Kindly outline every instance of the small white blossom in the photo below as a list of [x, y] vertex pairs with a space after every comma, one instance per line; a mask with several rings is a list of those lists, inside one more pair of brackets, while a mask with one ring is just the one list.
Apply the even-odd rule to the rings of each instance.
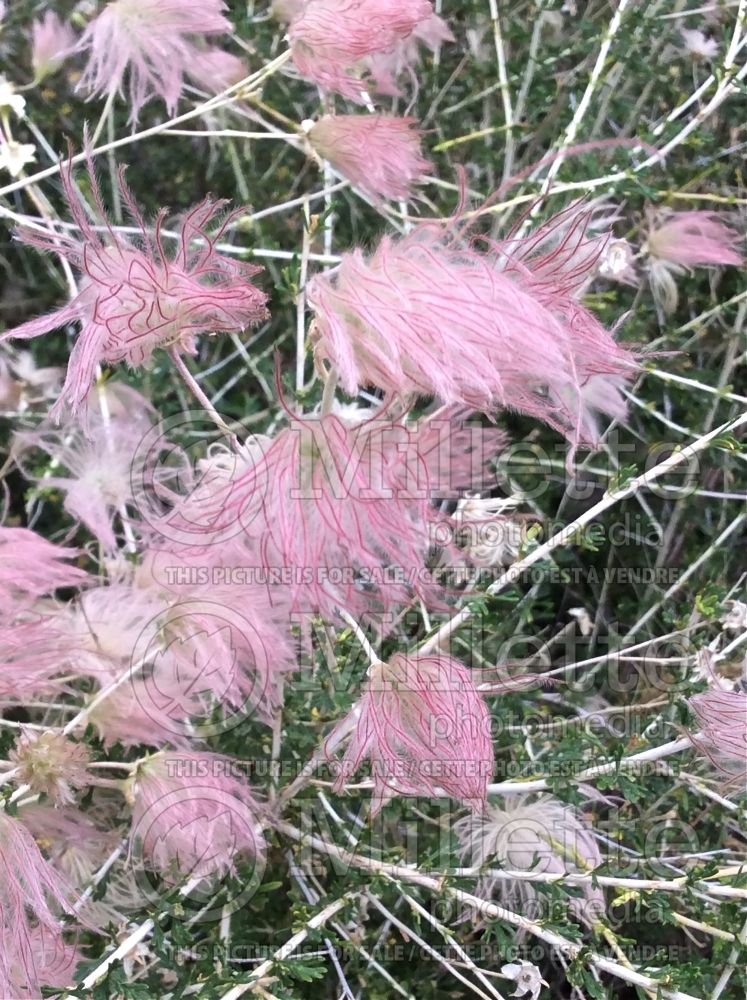
[[36, 157], [34, 145], [20, 143], [12, 141], [3, 143], [0, 147], [0, 169], [6, 169], [14, 178], [18, 176], [26, 165], [34, 161]]
[[585, 637], [590, 635], [593, 630], [593, 622], [586, 608], [582, 607], [578, 607], [568, 609], [569, 615], [576, 619], [581, 634]]
[[527, 538], [527, 525], [524, 519], [511, 518], [519, 501], [514, 498], [482, 498], [469, 496], [459, 501], [453, 519], [457, 527], [460, 543], [476, 565], [486, 567], [507, 566], [514, 562]]
[[599, 276], [612, 280], [616, 280], [630, 283], [635, 282], [634, 255], [633, 248], [625, 239], [618, 239], [610, 242], [605, 249], [599, 264]]
[[548, 986], [547, 982], [541, 978], [540, 971], [533, 963], [523, 960], [501, 966], [501, 974], [506, 978], [512, 980], [516, 983], [516, 988], [509, 996], [523, 997], [529, 994], [531, 1000], [537, 1000], [541, 990], [542, 985]]
[[733, 601], [729, 611], [722, 619], [723, 626], [726, 631], [735, 632], [740, 632], [747, 627], [747, 604], [741, 601]]
[[8, 108], [14, 112], [19, 118], [24, 116], [26, 102], [24, 98], [15, 92], [15, 88], [11, 82], [7, 80], [4, 76], [0, 76], [0, 111]]

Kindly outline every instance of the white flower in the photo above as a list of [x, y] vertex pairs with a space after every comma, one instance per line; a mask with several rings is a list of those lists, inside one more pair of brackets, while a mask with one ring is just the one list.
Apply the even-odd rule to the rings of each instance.
[[697, 29], [691, 29], [681, 28], [680, 31], [685, 45], [685, 49], [688, 54], [695, 59], [701, 59], [706, 61], [710, 61], [717, 55], [719, 47], [718, 43], [715, 39], [706, 37], [703, 32]]
[[520, 997], [530, 994], [530, 1000], [537, 1000], [542, 985], [548, 986], [547, 982], [541, 978], [539, 969], [533, 963], [523, 960], [501, 966], [501, 973], [504, 977], [516, 982], [516, 989], [509, 996]]
[[522, 546], [527, 538], [527, 522], [511, 518], [519, 501], [514, 498], [490, 498], [468, 497], [459, 501], [453, 519], [458, 528], [459, 541], [476, 565], [484, 567], [508, 566], [515, 561]]
[[747, 628], [747, 604], [741, 601], [728, 602], [731, 604], [729, 612], [721, 620], [726, 631], [737, 632]]
[[26, 165], [35, 160], [35, 145], [18, 143], [12, 140], [0, 146], [0, 169], [6, 169], [14, 178], [18, 176]]
[[606, 247], [600, 260], [598, 271], [600, 276], [612, 280], [617, 280], [630, 283], [635, 282], [635, 273], [633, 265], [634, 257], [633, 247], [624, 239], [618, 239], [610, 242]]
[[4, 76], [0, 76], [0, 110], [8, 108], [15, 112], [19, 118], [24, 116], [24, 111], [26, 102], [24, 98], [16, 93], [13, 84], [8, 81]]
[[578, 607], [568, 609], [568, 614], [576, 619], [581, 635], [585, 637], [590, 635], [593, 631], [593, 622], [586, 608], [582, 607]]

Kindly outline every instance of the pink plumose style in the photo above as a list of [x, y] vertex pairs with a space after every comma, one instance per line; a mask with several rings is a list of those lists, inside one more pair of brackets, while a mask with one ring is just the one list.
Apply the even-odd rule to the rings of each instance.
[[418, 40], [432, 47], [451, 36], [443, 22], [435, 16], [431, 0], [310, 0], [293, 16], [288, 31], [294, 62], [300, 73], [326, 90], [339, 93], [358, 103], [364, 103], [364, 91], [369, 87], [388, 93], [398, 92], [395, 77], [405, 70], [412, 72], [412, 64], [417, 55]]
[[370, 760], [374, 785], [372, 813], [376, 814], [394, 795], [433, 796], [444, 794], [465, 802], [478, 811], [485, 807], [488, 783], [494, 768], [489, 711], [466, 666], [448, 655], [425, 656], [394, 654], [387, 663], [380, 662], [372, 666], [366, 689], [352, 719], [345, 718], [328, 737], [328, 746], [335, 746], [337, 730], [346, 731], [353, 725], [353, 735], [340, 765], [341, 770], [334, 788], [339, 792], [366, 757]]
[[58, 588], [78, 586], [89, 578], [86, 572], [68, 563], [79, 554], [77, 549], [59, 547], [29, 529], [0, 527], [0, 599], [3, 603], [3, 611], [7, 611], [12, 597], [22, 595], [39, 596], [50, 593]]
[[80, 292], [63, 308], [3, 333], [1, 338], [31, 339], [76, 321], [81, 329], [71, 354], [62, 394], [49, 415], [58, 419], [66, 403], [77, 413], [89, 393], [97, 364], [125, 362], [133, 368], [147, 362], [156, 348], [171, 348], [191, 354], [196, 353], [195, 338], [199, 333], [235, 332], [267, 318], [266, 295], [250, 282], [261, 269], [255, 265], [239, 262], [219, 252], [215, 247], [232, 216], [225, 216], [211, 235], [207, 228], [221, 213], [224, 203], [205, 199], [182, 217], [174, 252], [167, 250], [161, 230], [165, 211], [158, 214], [153, 233], [146, 225], [120, 171], [119, 182], [122, 196], [141, 234], [137, 240], [126, 236], [109, 225], [93, 168], [89, 164], [89, 177], [104, 230], [101, 234], [89, 221], [68, 168], [63, 169], [62, 177], [71, 213], [81, 235], [44, 235], [35, 230], [19, 230], [19, 238], [26, 243], [63, 256], [82, 273]]
[[75, 46], [76, 40], [76, 34], [70, 25], [62, 20], [54, 11], [47, 11], [43, 17], [34, 21], [32, 27], [32, 62], [36, 81], [41, 81], [47, 76], [56, 71]]
[[432, 165], [422, 156], [420, 134], [414, 119], [382, 114], [325, 116], [311, 126], [307, 133], [313, 151], [358, 188], [376, 200], [383, 198], [406, 200], [412, 196], [414, 185], [423, 180], [432, 169]]
[[[316, 612], [336, 621], [341, 607], [356, 615], [406, 604], [417, 594], [432, 605], [445, 603], [443, 587], [427, 565], [432, 523], [443, 516], [433, 501], [455, 493], [455, 487], [471, 488], [485, 479], [491, 443], [498, 450], [505, 440], [502, 435], [485, 435], [482, 449], [470, 454], [469, 435], [458, 429], [440, 432], [426, 419], [418, 427], [376, 416], [356, 422], [332, 412], [323, 416], [292, 417], [290, 425], [272, 438], [225, 481], [217, 480], [209, 496], [201, 497], [197, 516], [188, 497], [181, 517], [185, 526], [204, 521], [204, 545], [219, 558], [221, 546], [215, 544], [230, 531], [244, 553], [237, 564], [252, 567], [261, 580], [287, 588], [295, 612]], [[168, 528], [179, 530], [181, 522], [171, 514]]]
[[132, 841], [140, 856], [135, 860], [166, 875], [176, 872], [193, 879], [207, 879], [234, 871], [237, 858], [242, 854], [257, 858], [264, 849], [257, 802], [246, 782], [235, 774], [235, 762], [228, 757], [213, 753], [178, 753], [170, 751], [160, 753], [140, 763], [129, 784], [127, 793], [132, 802]]
[[651, 220], [643, 250], [647, 258], [647, 272], [655, 300], [667, 314], [676, 310], [679, 296], [676, 279], [696, 267], [742, 265], [743, 258], [738, 249], [743, 237], [724, 223], [716, 213], [697, 211], [686, 211], [667, 215], [661, 221]]
[[[598, 409], [619, 420], [626, 412], [621, 386], [635, 371], [636, 361], [577, 299], [576, 294], [599, 255], [586, 239], [581, 216], [572, 226], [556, 217], [525, 237], [499, 241], [466, 241], [451, 228], [425, 222], [400, 239], [385, 236], [369, 257], [358, 248], [344, 255], [340, 266], [311, 280], [308, 298], [315, 312], [316, 357], [334, 364], [346, 391], [354, 394], [360, 386], [376, 386], [391, 396], [434, 396], [446, 403], [471, 407], [490, 415], [498, 408], [508, 408], [543, 420], [567, 436], [573, 445], [596, 443], [598, 434], [594, 413]], [[551, 239], [562, 224], [562, 237]]]
[[184, 87], [184, 78], [193, 74], [193, 67], [204, 55], [204, 47], [197, 43], [197, 39], [231, 32], [232, 26], [225, 16], [226, 6], [221, 0], [112, 0], [88, 26], [78, 44], [78, 50], [88, 54], [88, 61], [79, 84], [80, 88], [92, 96], [100, 96], [123, 92], [125, 76], [129, 74], [127, 89], [131, 121], [135, 123], [145, 102], [157, 94], [163, 99], [169, 114], [173, 114]]
[[55, 953], [64, 948], [60, 918], [63, 912], [71, 913], [75, 892], [46, 860], [24, 823], [0, 810], [0, 947], [0, 996], [7, 997], [39, 996], [40, 985]]
[[741, 691], [729, 691], [718, 686], [689, 698], [689, 704], [700, 725], [700, 731], [693, 741], [714, 757], [719, 767], [726, 772], [736, 772], [736, 777], [741, 777], [743, 784], [747, 773], [747, 694]]
[[[491, 804], [484, 814], [466, 817], [458, 821], [455, 827], [464, 861], [480, 870], [492, 865], [508, 870], [508, 877], [487, 873], [479, 881], [476, 895], [488, 899], [497, 897], [502, 904], [532, 919], [541, 919], [547, 912], [548, 898], [537, 892], [532, 883], [521, 878], [510, 879], [510, 871], [523, 873], [534, 872], [547, 875], [589, 871], [601, 865], [603, 860], [592, 829], [587, 825], [581, 813], [550, 795], [543, 795], [533, 800], [527, 796], [511, 797], [503, 808]], [[605, 913], [604, 892], [598, 887], [584, 885], [580, 896], [569, 899], [569, 908], [577, 919], [588, 925], [596, 923]]]

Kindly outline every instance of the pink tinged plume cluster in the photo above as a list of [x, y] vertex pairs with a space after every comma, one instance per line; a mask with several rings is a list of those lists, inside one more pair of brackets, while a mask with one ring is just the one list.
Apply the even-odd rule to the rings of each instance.
[[74, 891], [44, 857], [24, 823], [0, 810], [0, 927], [2, 943], [0, 950], [0, 995], [7, 997], [40, 997], [40, 984], [52, 985], [51, 979], [62, 977], [64, 986], [72, 985], [75, 963], [69, 946], [63, 939], [61, 919], [64, 913], [73, 914]]
[[[602, 864], [602, 857], [593, 833], [580, 813], [551, 796], [545, 795], [533, 800], [525, 796], [509, 798], [505, 806], [490, 805], [484, 813], [460, 819], [455, 826], [464, 862], [478, 869], [506, 869], [506, 875], [487, 871], [478, 882], [477, 894], [484, 898], [497, 898], [504, 905], [532, 919], [540, 919], [547, 902], [531, 882], [521, 878], [510, 879], [511, 872], [555, 875], [567, 872], [587, 872]], [[604, 895], [599, 887], [584, 886], [582, 896], [570, 900], [571, 911], [579, 921], [593, 925], [605, 912]]]
[[[369, 759], [373, 780], [372, 813], [377, 813], [393, 796], [449, 796], [464, 802], [474, 810], [481, 811], [486, 807], [487, 785], [495, 767], [488, 709], [467, 668], [451, 656], [408, 656], [396, 654], [387, 661], [373, 664], [362, 700], [353, 710], [353, 717], [342, 720], [337, 729], [343, 733], [353, 726], [353, 735], [341, 761], [335, 790], [340, 791], [365, 760]], [[333, 730], [326, 744], [331, 751], [336, 743], [337, 731]]]
[[679, 295], [676, 279], [698, 267], [711, 267], [731, 265], [739, 266], [744, 262], [739, 247], [742, 242], [741, 235], [725, 224], [715, 212], [687, 211], [672, 214], [651, 225], [643, 249], [647, 256], [647, 271], [654, 298], [666, 313], [672, 313], [677, 307]]
[[731, 691], [717, 687], [691, 697], [689, 704], [699, 724], [699, 731], [693, 738], [694, 743], [713, 760], [721, 771], [734, 774], [743, 789], [747, 773], [747, 694], [737, 690]]
[[[164, 528], [169, 534], [204, 520], [204, 535], [193, 538], [196, 554], [203, 562], [224, 563], [231, 547], [213, 544], [233, 529], [237, 563], [259, 567], [265, 580], [284, 582], [294, 611], [319, 613], [336, 621], [341, 606], [357, 616], [406, 604], [417, 594], [432, 605], [444, 602], [445, 594], [427, 570], [432, 526], [445, 519], [434, 502], [465, 489], [479, 488], [490, 480], [486, 465], [506, 442], [501, 432], [487, 430], [475, 451], [470, 451], [470, 432], [454, 412], [415, 425], [375, 416], [354, 421], [332, 413], [320, 417], [292, 418], [288, 427], [264, 442], [222, 484], [171, 512]], [[288, 567], [293, 571], [291, 579], [283, 579]]]
[[132, 801], [132, 821], [131, 838], [147, 865], [167, 876], [178, 874], [200, 880], [233, 872], [240, 855], [258, 856], [265, 847], [261, 832], [258, 803], [245, 782], [232, 775], [232, 760], [217, 753], [167, 753], [156, 754], [140, 764], [125, 793]]
[[314, 153], [326, 160], [355, 187], [377, 200], [383, 198], [405, 200], [412, 196], [414, 186], [425, 178], [432, 169], [431, 163], [422, 156], [419, 132], [414, 119], [382, 114], [325, 116], [308, 128], [307, 136]]
[[[339, 267], [312, 280], [308, 297], [315, 312], [316, 357], [334, 365], [347, 392], [369, 385], [382, 389], [391, 397], [434, 396], [445, 403], [462, 405], [491, 415], [503, 407], [541, 419], [566, 435], [573, 445], [596, 443], [598, 433], [595, 411], [600, 410], [615, 418], [624, 418], [626, 409], [621, 387], [634, 373], [637, 362], [578, 300], [575, 294], [599, 256], [585, 236], [583, 216], [569, 227], [562, 216], [552, 219], [526, 237], [495, 241], [467, 241], [448, 226], [424, 222], [403, 238], [384, 237], [370, 256], [357, 249], [345, 255]], [[560, 226], [566, 227], [561, 239], [552, 240]]]
[[32, 62], [36, 81], [40, 81], [57, 70], [68, 55], [70, 55], [76, 43], [75, 31], [53, 11], [47, 11], [43, 18], [35, 20], [32, 26]]
[[71, 213], [80, 235], [45, 236], [34, 230], [22, 230], [18, 235], [24, 243], [64, 256], [81, 274], [80, 292], [63, 308], [5, 332], [0, 339], [31, 339], [74, 322], [81, 328], [70, 358], [61, 397], [50, 413], [58, 419], [66, 403], [77, 413], [87, 398], [98, 364], [125, 362], [132, 367], [146, 363], [157, 348], [170, 348], [194, 354], [197, 334], [239, 331], [266, 318], [266, 295], [250, 282], [261, 268], [230, 259], [215, 248], [231, 217], [224, 217], [212, 234], [207, 230], [220, 214], [224, 203], [204, 200], [183, 217], [173, 252], [168, 251], [162, 234], [163, 212], [157, 217], [154, 233], [146, 225], [120, 171], [119, 184], [124, 200], [142, 236], [136, 241], [114, 230], [108, 222], [93, 167], [89, 165], [89, 176], [104, 234], [93, 227], [83, 207], [70, 170], [63, 171], [63, 183]]
[[416, 83], [414, 70], [420, 43], [432, 49], [453, 38], [446, 24], [435, 14], [430, 0], [309, 0], [292, 15], [288, 33], [294, 62], [300, 74], [327, 91], [338, 93], [358, 103], [364, 103], [366, 90], [393, 95], [400, 94], [398, 79], [407, 72]]
[[220, 0], [112, 0], [88, 26], [76, 48], [88, 56], [88, 60], [78, 87], [91, 96], [103, 96], [116, 93], [123, 94], [126, 86], [131, 121], [136, 122], [144, 104], [156, 95], [165, 102], [168, 113], [173, 114], [185, 85], [185, 77], [191, 77], [201, 84], [210, 79], [210, 70], [218, 69], [214, 89], [220, 88], [226, 80], [236, 76], [238, 59], [205, 44], [203, 39], [229, 33], [233, 27], [225, 16], [227, 6]]

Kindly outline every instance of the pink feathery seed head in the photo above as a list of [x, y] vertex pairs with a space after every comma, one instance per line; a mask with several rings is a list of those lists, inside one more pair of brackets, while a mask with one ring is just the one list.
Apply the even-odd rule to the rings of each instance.
[[340, 265], [310, 282], [309, 301], [316, 314], [316, 356], [335, 365], [345, 390], [354, 394], [360, 385], [374, 385], [395, 396], [434, 395], [445, 403], [470, 407], [490, 415], [498, 408], [510, 408], [541, 419], [566, 435], [573, 444], [595, 444], [594, 421], [590, 414], [589, 382], [594, 378], [592, 398], [606, 412], [618, 417], [625, 405], [618, 385], [634, 373], [635, 360], [576, 298], [575, 293], [596, 258], [574, 226], [550, 249], [545, 248], [551, 221], [527, 237], [467, 244], [450, 229], [424, 222], [403, 238], [384, 237], [370, 258], [358, 249], [344, 256]]
[[665, 262], [688, 268], [704, 265], [740, 265], [744, 261], [737, 249], [742, 241], [741, 235], [725, 224], [716, 213], [693, 211], [675, 213], [659, 225], [652, 228], [647, 235], [646, 248], [650, 255]]
[[75, 743], [62, 734], [53, 730], [42, 732], [25, 728], [8, 755], [18, 769], [20, 782], [29, 784], [33, 793], [45, 795], [56, 804], [69, 805], [75, 801], [75, 791], [85, 787], [90, 783], [87, 768], [90, 758], [88, 748], [83, 744]]
[[191, 878], [208, 878], [233, 872], [237, 855], [244, 854], [254, 858], [260, 857], [264, 848], [257, 801], [232, 760], [219, 754], [164, 751], [141, 763], [131, 781], [128, 793], [132, 803], [131, 852], [137, 852], [143, 863], [165, 875], [175, 873]]
[[741, 772], [744, 776], [744, 767], [747, 762], [747, 694], [741, 691], [730, 691], [719, 688], [713, 688], [689, 699], [689, 704], [700, 725], [699, 735], [724, 763], [736, 762], [741, 764]]
[[127, 93], [131, 110], [130, 120], [134, 123], [147, 100], [156, 95], [165, 101], [169, 114], [173, 115], [184, 85], [184, 79], [202, 50], [196, 42], [201, 37], [231, 32], [231, 24], [225, 17], [226, 5], [220, 0], [112, 0], [88, 26], [78, 44], [78, 50], [88, 54], [88, 62], [78, 86], [92, 96], [117, 92], [122, 94], [125, 75], [129, 74]]
[[77, 549], [57, 546], [29, 529], [0, 527], [0, 597], [5, 603], [6, 611], [12, 596], [27, 595], [36, 597], [50, 593], [58, 588], [79, 586], [88, 580], [88, 573], [66, 562], [80, 555]]
[[398, 44], [409, 38], [421, 24], [434, 16], [431, 0], [309, 0], [290, 21], [288, 34], [294, 61], [300, 73], [326, 90], [335, 91], [359, 103], [363, 103], [362, 92], [366, 87], [366, 77], [371, 75], [371, 68], [366, 63], [367, 57], [393, 53]]
[[133, 368], [147, 362], [156, 348], [173, 348], [194, 354], [197, 334], [239, 331], [267, 317], [267, 296], [249, 281], [263, 268], [234, 260], [218, 251], [216, 245], [233, 215], [224, 216], [212, 234], [207, 230], [220, 214], [224, 203], [205, 199], [183, 216], [173, 251], [167, 249], [162, 232], [163, 212], [158, 215], [153, 232], [148, 229], [120, 171], [119, 178], [120, 192], [140, 233], [136, 241], [114, 230], [108, 223], [93, 166], [89, 161], [88, 170], [97, 210], [105, 228], [103, 235], [93, 228], [80, 201], [69, 165], [62, 173], [65, 194], [80, 235], [41, 236], [37, 231], [18, 230], [21, 241], [66, 257], [83, 275], [80, 292], [63, 308], [3, 333], [1, 338], [31, 339], [72, 322], [80, 323], [80, 332], [69, 359], [66, 380], [52, 415], [58, 417], [66, 401], [76, 412], [87, 398], [97, 364], [125, 362]]
[[[586, 872], [600, 866], [602, 858], [592, 830], [587, 825], [580, 813], [547, 794], [532, 801], [526, 797], [511, 798], [503, 808], [491, 804], [483, 815], [465, 817], [457, 822], [454, 829], [460, 842], [462, 859], [475, 868], [496, 867], [522, 872], [534, 871], [545, 874], [562, 874], [568, 872]], [[531, 882], [521, 879], [506, 879], [487, 874], [481, 878], [476, 893], [483, 898], [498, 897], [505, 906], [515, 909], [531, 919], [541, 919], [545, 914], [547, 898], [538, 894]], [[582, 898], [571, 898], [569, 905], [576, 918], [589, 925], [596, 923], [605, 912], [604, 896], [601, 889], [584, 885]]]
[[255, 715], [269, 724], [282, 701], [284, 678], [297, 667], [289, 626], [290, 596], [286, 589], [263, 586], [248, 570], [246, 549], [227, 540], [199, 556], [182, 550], [178, 558], [178, 575], [174, 573], [175, 552], [147, 553], [145, 560], [154, 578], [164, 580], [174, 596], [173, 602], [158, 623], [158, 640], [168, 654], [159, 658], [155, 680], [160, 688], [163, 676], [173, 675], [173, 686], [180, 684], [187, 697], [183, 697], [184, 707], [204, 716], [212, 714], [217, 706], [235, 712], [240, 710], [244, 718]]
[[192, 80], [200, 87], [211, 93], [218, 93], [239, 82], [248, 75], [245, 63], [239, 57], [214, 47], [209, 47], [195, 52], [186, 71]]
[[[66, 469], [67, 475], [44, 476], [44, 485], [63, 491], [65, 509], [73, 518], [86, 526], [105, 549], [111, 552], [118, 546], [113, 523], [134, 501], [131, 477], [134, 456], [149, 426], [147, 403], [140, 397], [143, 404], [126, 416], [116, 417], [93, 411], [86, 422], [86, 432], [75, 420], [68, 420], [60, 428], [48, 423], [33, 431], [19, 432], [14, 437], [13, 450], [16, 461], [29, 479], [41, 482], [39, 478], [24, 469], [26, 453], [40, 448], [55, 460], [55, 467]], [[165, 467], [159, 467], [158, 473], [163, 477], [169, 473]]]
[[40, 81], [57, 70], [67, 56], [74, 48], [76, 41], [76, 34], [70, 25], [62, 20], [54, 11], [47, 11], [43, 17], [34, 21], [32, 27], [32, 62], [36, 82]]
[[37, 950], [39, 928], [43, 928], [47, 940], [62, 943], [62, 929], [59, 919], [62, 912], [73, 914], [74, 891], [43, 856], [32, 836], [21, 820], [0, 812], [0, 987], [4, 996], [18, 996], [21, 989], [32, 991], [38, 997], [45, 960]]
[[406, 200], [412, 196], [413, 186], [423, 180], [433, 167], [421, 154], [421, 136], [414, 119], [382, 114], [325, 116], [311, 126], [307, 134], [314, 152], [327, 161], [356, 187], [370, 195], [374, 199], [387, 198], [395, 200]]
[[52, 606], [41, 608], [38, 603], [30, 609], [27, 602], [18, 602], [15, 608], [9, 604], [6, 597], [0, 621], [0, 697], [25, 702], [27, 707], [36, 699], [55, 691], [59, 693], [64, 687], [56, 678], [64, 675], [75, 647], [70, 640], [58, 609]]
[[434, 52], [438, 51], [442, 43], [455, 41], [454, 36], [445, 21], [434, 13], [430, 17], [420, 22], [408, 37], [399, 40], [390, 51], [373, 53], [363, 61], [364, 70], [370, 75], [372, 86], [376, 93], [391, 96], [401, 96], [401, 91], [397, 81], [404, 75], [409, 76], [417, 93], [418, 85], [416, 70], [420, 55], [420, 47], [424, 46]]
[[[490, 717], [486, 704], [476, 688], [469, 670], [458, 661], [448, 656], [405, 656], [397, 653], [386, 663], [377, 663], [371, 668], [370, 679], [361, 701], [351, 740], [342, 760], [336, 788], [341, 791], [347, 778], [356, 772], [365, 758], [370, 759], [374, 784], [372, 812], [376, 812], [394, 795], [433, 796], [445, 794], [463, 801], [478, 810], [485, 808], [488, 783], [494, 767]], [[335, 744], [334, 730], [328, 739], [328, 746]], [[347, 718], [339, 726], [349, 727]]]
[[[100, 801], [95, 797], [85, 813], [74, 807], [56, 807], [37, 803], [22, 807], [21, 814], [23, 821], [54, 866], [77, 891], [84, 892], [112, 853], [121, 843], [121, 831], [118, 825], [121, 817], [121, 806], [114, 799], [102, 797]], [[115, 869], [107, 878], [105, 892], [78, 902], [78, 914], [85, 925], [97, 930], [105, 928], [112, 922], [120, 923], [123, 914], [141, 908], [147, 901], [132, 877], [132, 873], [125, 868], [122, 872]]]
[[425, 578], [431, 510], [426, 466], [413, 446], [413, 436], [405, 424], [376, 419], [352, 425], [333, 413], [319, 417], [295, 418], [229, 486], [215, 493], [213, 502], [225, 522], [238, 526], [254, 564], [272, 580], [290, 585], [295, 610], [318, 611], [336, 619], [340, 606], [357, 615], [371, 609], [373, 603], [388, 605], [406, 601], [416, 592], [438, 601], [439, 588]]
[[[59, 932], [52, 932], [42, 924], [30, 928], [29, 943], [30, 950], [34, 957], [34, 975], [39, 984], [47, 989], [57, 989], [65, 991], [74, 987], [76, 980], [76, 969], [80, 963], [87, 961], [87, 957], [78, 947], [74, 941], [66, 942]], [[18, 1000], [38, 1000], [42, 996], [30, 980], [22, 961], [17, 962], [11, 976], [13, 993], [4, 992], [0, 977], [0, 995]]]

